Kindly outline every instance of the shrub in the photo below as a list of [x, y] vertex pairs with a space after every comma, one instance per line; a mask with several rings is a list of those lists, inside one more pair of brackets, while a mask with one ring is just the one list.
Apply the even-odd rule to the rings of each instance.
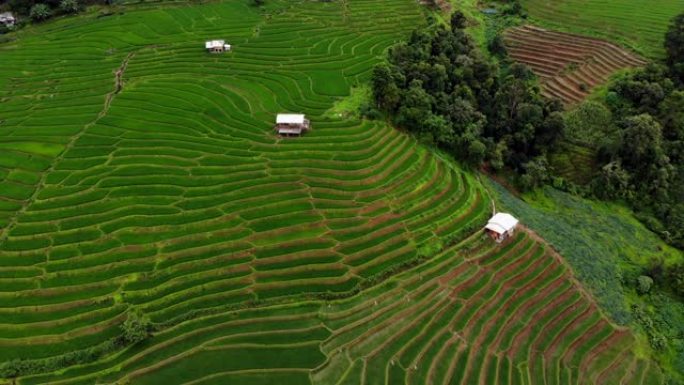
[[649, 265], [646, 269], [645, 274], [652, 278], [655, 283], [659, 285], [664, 284], [666, 272], [664, 262], [661, 258], [654, 258], [650, 260]]
[[382, 113], [372, 106], [373, 105], [368, 104], [364, 104], [359, 108], [360, 114], [361, 116], [371, 120], [379, 120], [383, 118]]
[[61, 0], [60, 5], [60, 10], [64, 13], [70, 14], [77, 13], [80, 11], [80, 5], [77, 0]]
[[489, 51], [494, 55], [501, 57], [507, 56], [507, 50], [504, 43], [503, 37], [499, 33], [489, 42], [488, 47]]
[[30, 10], [29, 17], [34, 21], [42, 21], [48, 19], [51, 15], [51, 11], [48, 5], [41, 3], [33, 5]]
[[122, 337], [125, 344], [136, 344], [145, 340], [151, 336], [152, 325], [150, 319], [148, 317], [137, 311], [132, 311], [128, 313], [128, 317], [121, 327], [123, 333]]
[[545, 184], [549, 179], [548, 163], [545, 157], [540, 156], [522, 165], [525, 171], [521, 178], [522, 187], [525, 189], [530, 190]]
[[650, 292], [653, 286], [654, 281], [651, 277], [643, 275], [642, 275], [637, 278], [637, 292], [640, 294], [646, 294]]

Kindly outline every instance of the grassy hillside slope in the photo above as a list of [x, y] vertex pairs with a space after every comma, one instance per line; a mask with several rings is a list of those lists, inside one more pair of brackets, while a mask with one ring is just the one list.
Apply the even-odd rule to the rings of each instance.
[[521, 2], [531, 17], [533, 23], [564, 31], [609, 39], [630, 47], [642, 54], [654, 58], [664, 57], [663, 39], [670, 21], [674, 16], [684, 11], [684, 0], [659, 0], [649, 1], [647, 6], [641, 0], [571, 0], [559, 1], [537, 0], [522, 0]]
[[[385, 49], [424, 21], [415, 1], [357, 0], [337, 2], [271, 2], [263, 13], [242, 1], [139, 10], [97, 18], [92, 15], [45, 24], [0, 47], [3, 65], [0, 69], [0, 203], [2, 226], [0, 248], [0, 363], [4, 374], [16, 367], [22, 373], [54, 372], [21, 378], [18, 383], [202, 383], [281, 384], [392, 383], [474, 383], [497, 377], [500, 383], [613, 383], [617, 378], [631, 384], [660, 383], [659, 369], [636, 353], [631, 332], [611, 325], [573, 281], [567, 268], [541, 245], [522, 234], [501, 250], [475, 233], [490, 213], [490, 200], [479, 181], [383, 123], [332, 118], [328, 110], [349, 93], [350, 87], [363, 82]], [[149, 316], [155, 327], [154, 337], [133, 348], [110, 350], [131, 308]], [[276, 112], [306, 112], [314, 131], [299, 139], [277, 139], [270, 130]], [[235, 51], [224, 55], [205, 54], [202, 43], [206, 38], [226, 38]]]

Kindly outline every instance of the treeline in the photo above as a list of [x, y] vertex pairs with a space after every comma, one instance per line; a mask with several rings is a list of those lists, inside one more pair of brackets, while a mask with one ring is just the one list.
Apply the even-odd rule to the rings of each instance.
[[[118, 0], [10, 0], [0, 6], [0, 10], [5, 11], [10, 11], [18, 17], [19, 21], [19, 26], [24, 24], [29, 20], [35, 22], [43, 21], [59, 15], [74, 14], [83, 10], [85, 6], [95, 4], [102, 4], [111, 5]], [[0, 24], [0, 33], [6, 32], [8, 29]]]
[[128, 310], [127, 319], [120, 325], [121, 333], [117, 336], [109, 339], [97, 345], [56, 356], [36, 359], [17, 359], [0, 363], [0, 378], [7, 379], [28, 375], [56, 371], [70, 366], [90, 363], [129, 346], [140, 344], [151, 337], [154, 327], [149, 318], [137, 310]]
[[667, 60], [661, 64], [656, 63], [622, 77], [610, 85], [604, 101], [608, 111], [602, 112], [613, 119], [607, 120], [607, 134], [600, 138], [599, 151], [600, 172], [591, 185], [592, 193], [601, 198], [622, 200], [630, 204], [648, 227], [661, 235], [668, 242], [684, 250], [684, 13], [675, 18], [666, 36]]
[[465, 31], [467, 20], [458, 10], [452, 15], [450, 28], [434, 23], [428, 27], [414, 31], [406, 42], [389, 49], [388, 62], [375, 66], [372, 77], [373, 98], [376, 107], [390, 117], [394, 124], [409, 131], [425, 142], [432, 143], [448, 151], [458, 159], [475, 166], [486, 165], [496, 171], [506, 168], [514, 170], [520, 175], [519, 182], [526, 187], [535, 187], [549, 180], [547, 154], [563, 136], [565, 125], [560, 101], [543, 99], [536, 78], [526, 66], [517, 64], [508, 65], [502, 69], [495, 63], [482, 55], [471, 38]]
[[[570, 115], [581, 117], [576, 122], [587, 127], [599, 121], [602, 128], [596, 138], [600, 170], [589, 187], [592, 194], [602, 199], [623, 201], [629, 204], [643, 223], [669, 243], [684, 250], [684, 13], [674, 19], [665, 37], [666, 59], [663, 63], [653, 63], [644, 68], [620, 77], [610, 85], [602, 103], [586, 103]], [[684, 301], [684, 261], [667, 264], [655, 258], [643, 272], [642, 281], [650, 279], [657, 285], [670, 291]]]

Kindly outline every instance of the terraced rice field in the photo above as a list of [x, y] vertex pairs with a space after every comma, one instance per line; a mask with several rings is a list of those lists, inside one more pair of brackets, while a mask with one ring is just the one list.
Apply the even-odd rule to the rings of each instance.
[[[612, 326], [572, 279], [566, 267], [541, 244], [522, 234], [501, 249], [476, 232], [491, 212], [488, 194], [474, 176], [458, 169], [381, 122], [342, 120], [325, 113], [355, 85], [365, 80], [385, 49], [422, 22], [420, 7], [413, 1], [356, 0], [347, 2], [272, 2], [266, 16], [241, 1], [135, 10], [97, 19], [93, 16], [57, 21], [0, 46], [0, 211], [0, 362], [44, 359], [103, 345], [118, 335], [128, 310], [137, 309], [149, 316], [158, 331], [144, 343], [55, 372], [21, 376], [19, 384], [131, 383], [136, 384], [309, 384], [408, 383], [424, 384], [661, 383], [660, 372], [652, 363], [636, 356], [632, 334]], [[280, 139], [271, 134], [274, 115], [282, 111], [307, 113], [314, 130], [302, 138]], [[235, 47], [232, 53], [214, 56], [203, 52], [204, 39], [224, 38]], [[406, 271], [390, 277], [398, 265]], [[370, 286], [379, 276], [390, 279]]]
[[546, 27], [579, 34], [604, 38], [631, 48], [650, 58], [661, 58], [665, 54], [663, 46], [664, 36], [671, 19], [678, 14], [684, 11], [684, 0], [651, 0], [647, 2], [640, 0], [565, 0], [561, 1], [539, 0], [521, 0], [523, 5], [531, 17], [534, 23], [539, 23]]
[[21, 384], [118, 383], [150, 384], [169, 383], [215, 384], [235, 383], [246, 384], [286, 383], [290, 384], [565, 384], [655, 384], [663, 382], [658, 368], [633, 354], [634, 341], [629, 331], [612, 327], [569, 277], [566, 267], [540, 244], [523, 233], [502, 248], [496, 248], [488, 238], [476, 235], [445, 251], [426, 263], [349, 299], [329, 302], [310, 301], [237, 311], [198, 318], [156, 334], [151, 341], [100, 362], [70, 369], [65, 372], [24, 378]]
[[595, 86], [605, 83], [612, 74], [621, 69], [640, 66], [647, 64], [645, 60], [609, 42], [570, 34], [552, 31], [528, 25], [507, 30], [504, 35], [504, 40], [509, 53], [514, 60], [528, 65], [541, 80], [544, 95], [551, 98], [557, 98], [568, 104], [576, 103], [584, 99]]

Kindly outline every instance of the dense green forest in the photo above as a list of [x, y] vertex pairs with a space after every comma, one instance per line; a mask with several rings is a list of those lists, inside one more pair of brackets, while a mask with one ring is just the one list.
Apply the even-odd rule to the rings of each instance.
[[536, 78], [525, 65], [513, 64], [502, 68], [481, 53], [471, 37], [465, 32], [466, 18], [458, 11], [451, 17], [451, 29], [435, 23], [429, 29], [414, 31], [408, 41], [394, 47], [389, 51], [388, 64], [381, 64], [374, 69], [372, 81], [374, 101], [379, 109], [390, 116], [396, 125], [413, 133], [423, 141], [437, 145], [447, 150], [457, 158], [473, 165], [487, 164], [497, 171], [507, 168], [517, 171], [521, 175], [520, 182], [529, 188], [539, 186], [548, 179], [546, 154], [563, 137], [564, 125], [561, 102], [542, 98]]

